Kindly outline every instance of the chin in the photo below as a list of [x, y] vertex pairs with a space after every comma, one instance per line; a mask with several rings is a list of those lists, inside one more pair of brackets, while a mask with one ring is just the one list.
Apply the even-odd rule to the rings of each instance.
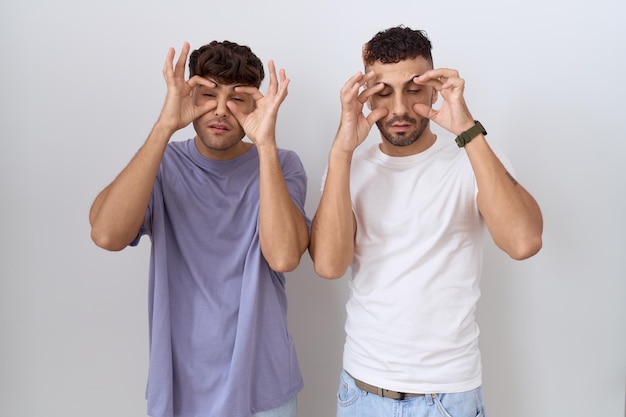
[[400, 136], [396, 135], [396, 136], [389, 134], [389, 132], [383, 132], [382, 134], [383, 138], [393, 146], [402, 147], [408, 146], [418, 141], [420, 136], [414, 132], [408, 135]]

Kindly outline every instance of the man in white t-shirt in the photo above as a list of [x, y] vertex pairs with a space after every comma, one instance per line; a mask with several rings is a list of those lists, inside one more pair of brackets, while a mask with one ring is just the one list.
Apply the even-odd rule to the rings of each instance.
[[[331, 149], [320, 203], [313, 222], [310, 249], [317, 275], [329, 279], [341, 278], [351, 266], [350, 295], [347, 305], [346, 339], [336, 415], [365, 417], [450, 415], [457, 417], [484, 415], [480, 353], [478, 347], [478, 329], [474, 316], [479, 290], [485, 225], [496, 244], [512, 258], [521, 260], [534, 255], [542, 247], [542, 214], [534, 198], [513, 178], [508, 161], [486, 143], [484, 126], [471, 115], [463, 97], [464, 81], [453, 69], [433, 69], [430, 41], [424, 32], [400, 26], [379, 32], [363, 47], [364, 74], [360, 72], [350, 78], [341, 91], [342, 114], [339, 128]], [[376, 122], [383, 140], [373, 147], [355, 152]], [[430, 128], [431, 119], [451, 134], [438, 138]], [[439, 110], [431, 107], [441, 97]], [[371, 112], [366, 115], [362, 110], [366, 103]]]

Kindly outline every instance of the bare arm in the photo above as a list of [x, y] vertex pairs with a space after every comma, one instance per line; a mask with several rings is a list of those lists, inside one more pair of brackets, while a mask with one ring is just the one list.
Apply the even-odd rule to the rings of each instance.
[[[508, 172], [489, 146], [483, 135], [479, 133], [465, 148], [476, 177], [478, 189], [477, 204], [495, 243], [511, 257], [519, 260], [531, 257], [539, 251], [542, 245], [543, 220], [539, 206], [534, 199]], [[444, 128], [457, 135], [472, 127], [474, 122], [463, 97], [464, 80], [460, 78], [457, 71], [449, 69], [435, 69], [415, 78], [415, 83], [433, 86], [444, 99], [441, 109], [437, 110], [421, 105], [415, 105], [414, 110], [420, 114], [431, 119]]]
[[150, 136], [131, 161], [112, 183], [105, 188], [96, 198], [90, 210], [91, 236], [95, 244], [105, 249], [114, 251], [123, 249], [135, 238], [143, 222], [146, 209], [148, 205], [153, 185], [162, 156], [171, 134], [167, 131], [155, 126]]
[[303, 215], [292, 200], [285, 182], [278, 155], [278, 150], [274, 147], [263, 147], [259, 149], [260, 167], [260, 223], [259, 230], [262, 253], [274, 271], [285, 272], [293, 270], [298, 266], [302, 255], [309, 244], [309, 230]]
[[344, 275], [354, 256], [354, 242], [356, 230], [356, 223], [352, 209], [350, 194], [350, 170], [352, 154], [331, 151], [326, 179], [318, 208], [312, 222], [311, 239], [309, 247], [309, 253], [314, 262], [315, 271], [319, 276], [329, 279], [337, 279]]
[[386, 115], [387, 111], [383, 109], [375, 110], [366, 117], [363, 113], [363, 105], [371, 95], [380, 91], [383, 85], [374, 86], [359, 93], [360, 88], [375, 76], [372, 71], [365, 75], [358, 73], [349, 79], [341, 91], [342, 114], [340, 124], [330, 152], [328, 170], [321, 199], [313, 221], [309, 251], [317, 274], [323, 278], [336, 279], [344, 275], [354, 256], [354, 242], [356, 230], [356, 223], [352, 209], [350, 193], [350, 168], [354, 150], [365, 140], [373, 124]]
[[186, 82], [184, 76], [186, 58], [189, 51], [189, 45], [185, 42], [177, 63], [173, 67], [174, 49], [169, 49], [163, 71], [168, 89], [164, 105], [159, 118], [146, 141], [129, 163], [110, 185], [100, 192], [92, 205], [89, 215], [92, 241], [106, 250], [120, 250], [126, 247], [136, 236], [142, 224], [158, 169], [168, 142], [175, 131], [187, 125], [197, 117], [209, 110], [215, 103], [208, 103], [202, 107], [194, 106], [190, 95], [194, 87], [200, 84], [214, 86], [211, 82], [200, 77], [194, 77]]
[[251, 113], [245, 114], [238, 110], [235, 106], [229, 105], [229, 109], [243, 127], [246, 134], [255, 144], [258, 150], [260, 167], [260, 220], [259, 231], [261, 248], [263, 255], [272, 269], [281, 272], [287, 272], [296, 269], [309, 242], [309, 230], [304, 217], [291, 198], [283, 174], [279, 158], [275, 135], [275, 129], [278, 111], [288, 92], [289, 79], [286, 78], [284, 70], [280, 70], [280, 83], [277, 76], [274, 64], [271, 60], [269, 66], [270, 83], [266, 95], [262, 95], [258, 89], [251, 87], [237, 87], [237, 91], [249, 93], [255, 101], [255, 108]]
[[489, 231], [495, 243], [511, 257], [518, 260], [529, 258], [538, 252], [542, 245], [542, 235], [543, 223], [541, 211], [536, 201], [508, 172], [486, 142], [484, 136], [480, 135], [465, 146], [469, 158], [475, 173], [479, 191], [477, 198], [478, 207], [484, 218]]

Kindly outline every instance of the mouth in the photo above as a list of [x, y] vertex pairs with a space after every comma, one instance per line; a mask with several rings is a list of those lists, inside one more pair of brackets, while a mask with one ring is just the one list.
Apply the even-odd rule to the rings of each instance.
[[392, 130], [405, 131], [413, 128], [417, 121], [409, 117], [405, 116], [397, 116], [390, 119], [387, 123], [387, 127]]
[[224, 123], [214, 122], [208, 124], [207, 127], [211, 130], [217, 133], [222, 133], [230, 130], [230, 126]]
[[391, 124], [389, 127], [390, 130], [397, 132], [405, 132], [412, 129], [414, 125], [410, 124], [400, 123], [394, 123], [396, 124]]

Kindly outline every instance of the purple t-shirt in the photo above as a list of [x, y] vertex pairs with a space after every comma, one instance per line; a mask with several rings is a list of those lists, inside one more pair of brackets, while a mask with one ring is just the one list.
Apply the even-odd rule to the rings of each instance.
[[[148, 234], [152, 242], [149, 281], [150, 360], [147, 390], [148, 414], [154, 417], [243, 417], [279, 406], [295, 396], [301, 389], [303, 384], [293, 342], [287, 327], [287, 305], [284, 274], [272, 271], [261, 252], [259, 238], [259, 157], [255, 146], [237, 159], [226, 161], [211, 160], [201, 156], [192, 140], [171, 142], [167, 148], [157, 175], [143, 227], [133, 245], [137, 245], [141, 235]], [[293, 151], [279, 150], [279, 157], [289, 193], [303, 215], [307, 180], [301, 161]]]

